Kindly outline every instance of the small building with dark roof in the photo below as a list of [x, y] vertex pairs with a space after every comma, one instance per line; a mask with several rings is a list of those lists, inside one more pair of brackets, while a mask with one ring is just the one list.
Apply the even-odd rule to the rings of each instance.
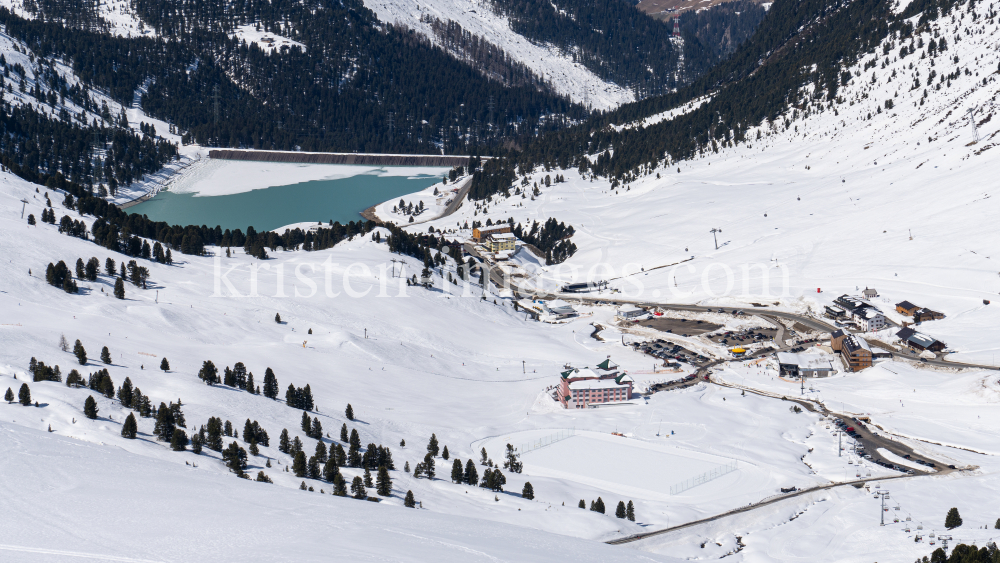
[[946, 344], [926, 335], [916, 331], [908, 327], [900, 330], [896, 335], [902, 343], [920, 351], [929, 350], [933, 352], [941, 352], [946, 348]]
[[912, 316], [920, 308], [916, 305], [915, 305], [908, 301], [905, 300], [896, 304], [896, 311], [901, 314], [907, 316]]
[[914, 312], [913, 317], [914, 322], [922, 322], [934, 320], [939, 320], [945, 318], [945, 314], [925, 308], [920, 308]]

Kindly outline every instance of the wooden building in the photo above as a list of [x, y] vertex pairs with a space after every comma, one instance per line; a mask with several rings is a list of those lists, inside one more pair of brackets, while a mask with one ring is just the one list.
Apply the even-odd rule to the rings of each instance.
[[914, 314], [919, 308], [919, 307], [905, 300], [901, 302], [896, 304], [896, 311], [901, 314], [907, 316], [913, 316]]
[[846, 367], [849, 371], [856, 372], [872, 366], [872, 351], [867, 342], [862, 338], [852, 335], [846, 335], [843, 340], [840, 352], [844, 363]]
[[473, 240], [476, 242], [483, 242], [488, 236], [494, 234], [509, 233], [513, 232], [509, 224], [503, 223], [490, 226], [477, 227], [473, 229]]

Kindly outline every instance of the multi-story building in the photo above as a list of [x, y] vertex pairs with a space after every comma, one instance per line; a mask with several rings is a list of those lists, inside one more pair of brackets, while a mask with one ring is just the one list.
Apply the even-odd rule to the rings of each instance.
[[561, 373], [559, 388], [559, 399], [565, 408], [588, 408], [607, 403], [623, 402], [631, 400], [634, 380], [626, 374], [618, 372], [618, 366], [609, 359], [596, 366], [597, 372], [587, 368], [571, 368]]

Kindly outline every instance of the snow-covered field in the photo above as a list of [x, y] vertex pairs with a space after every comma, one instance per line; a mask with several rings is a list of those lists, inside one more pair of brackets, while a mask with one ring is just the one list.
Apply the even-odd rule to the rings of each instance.
[[280, 53], [283, 48], [297, 48], [305, 52], [307, 46], [292, 39], [258, 29], [253, 25], [239, 26], [233, 36], [242, 40], [250, 44], [255, 44], [267, 54]]
[[[955, 371], [889, 361], [863, 372], [810, 381], [809, 395], [834, 411], [870, 415], [875, 430], [968, 471], [879, 481], [897, 474], [841, 451], [829, 422], [775, 398], [703, 382], [615, 407], [563, 411], [549, 395], [564, 365], [591, 366], [609, 357], [635, 376], [637, 389], [672, 376], [649, 372], [650, 358], [628, 348], [608, 306], [582, 307], [587, 316], [562, 324], [533, 323], [498, 296], [436, 280], [430, 291], [402, 283], [423, 266], [366, 235], [321, 252], [274, 252], [267, 262], [215, 249], [202, 258], [175, 253], [173, 266], [144, 262], [151, 275], [147, 291], [127, 285], [125, 301], [110, 296], [114, 280], [104, 274], [72, 296], [44, 283], [48, 262], [126, 257], [21, 218], [21, 198], [37, 219], [46, 190], [0, 172], [0, 301], [0, 392], [28, 383], [37, 406], [0, 403], [0, 510], [7, 518], [0, 560], [220, 561], [324, 560], [581, 561], [716, 559], [731, 553], [733, 561], [910, 561], [933, 551], [923, 534], [941, 530], [947, 509], [959, 507], [966, 524], [950, 533], [955, 544], [996, 541], [999, 382], [995, 371]], [[918, 53], [874, 71], [861, 71], [840, 91], [846, 103], [794, 115], [741, 145], [653, 171], [626, 188], [563, 171], [569, 181], [541, 188], [542, 195], [470, 205], [430, 225], [446, 230], [472, 220], [561, 220], [573, 225], [578, 253], [560, 267], [518, 258], [548, 288], [594, 273], [627, 295], [652, 300], [816, 311], [842, 293], [875, 286], [885, 310], [903, 298], [949, 315], [920, 329], [948, 343], [958, 358], [990, 363], [996, 351], [1000, 279], [991, 257], [1000, 246], [995, 195], [997, 112], [998, 31], [981, 3], [975, 24], [964, 8], [935, 26], [953, 41], [937, 72], [963, 69], [946, 87], [908, 90], [909, 75], [931, 70]], [[338, 441], [341, 424], [359, 432], [362, 444], [388, 445], [395, 461], [392, 494], [377, 505], [330, 496], [330, 484], [286, 473], [292, 459], [276, 448], [282, 428], [312, 452], [317, 441], [300, 431], [301, 411], [225, 386], [205, 386], [196, 376], [205, 359], [221, 368], [243, 361], [259, 383], [270, 366], [281, 388], [310, 384], [327, 446]], [[137, 441], [119, 435], [128, 410], [93, 391], [28, 380], [29, 358], [87, 374], [106, 367], [117, 387], [127, 378], [155, 403], [182, 400], [189, 432], [216, 415], [242, 432], [245, 419], [257, 420], [272, 440], [249, 460], [251, 476], [263, 470], [275, 484], [245, 482], [230, 474], [216, 452], [175, 452], [152, 436], [153, 420], [140, 418]], [[516, 445], [571, 427], [578, 435], [523, 454], [524, 472], [510, 473], [503, 493], [449, 482], [452, 461], [478, 460], [483, 446], [497, 465], [507, 442]], [[178, 189], [207, 194], [211, 178], [225, 178], [244, 191], [274, 180], [345, 174], [340, 168], [226, 163], [193, 169]], [[609, 547], [598, 542], [688, 522], [774, 497], [782, 487], [812, 487], [859, 477], [869, 480], [869, 490], [844, 485], [624, 546]], [[714, 369], [717, 380], [780, 395], [796, 395], [800, 388], [763, 367], [732, 362]], [[436, 459], [437, 478], [417, 479], [402, 469], [422, 461], [432, 432], [451, 457]], [[669, 485], [732, 459], [738, 470], [672, 496]], [[61, 335], [87, 348], [86, 366], [57, 346]], [[977, 107], [981, 142], [972, 146], [965, 108]], [[616, 504], [632, 500], [637, 510], [635, 523], [613, 517]], [[95, 421], [82, 416], [83, 401], [93, 394], [100, 410]], [[893, 493], [886, 514], [873, 497], [876, 485]], [[63, 197], [52, 196], [56, 215], [92, 221], [60, 206]], [[578, 509], [601, 497], [609, 514]], [[405, 492], [412, 491], [422, 508], [402, 508]], [[629, 338], [651, 338], [655, 332], [629, 328]], [[526, 481], [534, 487], [535, 500], [520, 498]], [[102, 345], [110, 348], [111, 364], [97, 360]], [[697, 340], [669, 335], [688, 348]], [[715, 250], [711, 228], [723, 229]], [[343, 468], [349, 482], [361, 470]], [[357, 420], [343, 415], [350, 402]]]
[[633, 92], [616, 84], [606, 82], [581, 64], [574, 62], [572, 54], [548, 45], [537, 44], [511, 30], [507, 18], [494, 13], [489, 3], [475, 0], [365, 0], [365, 6], [373, 11], [381, 21], [393, 24], [404, 25], [421, 33], [436, 43], [440, 43], [428, 23], [420, 20], [425, 16], [458, 23], [466, 31], [478, 36], [501, 49], [514, 59], [530, 68], [534, 73], [550, 82], [558, 93], [570, 97], [574, 102], [586, 104], [596, 110], [610, 109], [635, 100]]
[[428, 175], [439, 176], [449, 168], [426, 167], [380, 166], [283, 163], [205, 159], [204, 163], [179, 176], [169, 186], [170, 191], [176, 193], [192, 193], [202, 196], [215, 196], [228, 195], [276, 186], [321, 180], [334, 180], [360, 175], [395, 176], [410, 177]]

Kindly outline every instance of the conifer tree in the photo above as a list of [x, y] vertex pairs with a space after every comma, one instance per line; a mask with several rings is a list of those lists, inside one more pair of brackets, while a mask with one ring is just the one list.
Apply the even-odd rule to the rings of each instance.
[[347, 496], [347, 486], [346, 481], [342, 475], [338, 471], [334, 477], [334, 488], [333, 493], [335, 496], [339, 496], [343, 497]]
[[345, 410], [345, 416], [348, 420], [353, 421], [354, 421], [354, 413], [351, 404], [347, 404], [347, 406]]
[[626, 518], [630, 521], [635, 522], [635, 514], [633, 502], [631, 500], [627, 502], [626, 513]]
[[374, 486], [374, 483], [369, 469], [366, 467], [364, 471], [364, 476], [363, 481], [365, 486], [370, 488]]
[[259, 448], [255, 437], [250, 443], [249, 449], [249, 453], [254, 456], [259, 456], [260, 452], [259, 453]]
[[299, 408], [301, 408], [307, 411], [314, 411], [314, 402], [309, 383], [305, 387], [299, 390], [300, 400], [301, 403]]
[[945, 527], [950, 530], [958, 527], [962, 526], [963, 522], [962, 518], [960, 516], [958, 509], [953, 507], [948, 511], [945, 522]]
[[160, 365], [160, 369], [165, 372], [169, 370], [170, 366], [168, 361], [166, 357], [164, 357], [161, 361]]
[[74, 345], [73, 352], [77, 359], [80, 365], [86, 365], [87, 359], [87, 355], [85, 350], [80, 340], [77, 339]]
[[404, 472], [408, 473], [410, 472], [410, 468], [409, 463], [407, 460], [404, 464]]
[[202, 434], [200, 433], [194, 433], [191, 438], [191, 451], [195, 454], [201, 454], [203, 442]]
[[450, 455], [447, 446], [444, 446], [442, 453], [442, 457], [444, 460], [448, 460]]
[[601, 497], [597, 497], [599, 498], [595, 501], [594, 511], [602, 513], [600, 514], [605, 514], [605, 506]]
[[360, 476], [355, 476], [352, 482], [350, 491], [355, 499], [363, 499], [367, 498], [367, 492], [365, 488], [364, 482]]
[[387, 467], [383, 465], [379, 467], [376, 483], [376, 493], [380, 496], [387, 497], [391, 495], [392, 482]]
[[224, 427], [224, 432], [227, 437], [232, 437], [233, 435], [233, 427], [230, 421], [226, 419]]
[[464, 478], [463, 470], [463, 466], [459, 458], [455, 458], [452, 467], [451, 480], [456, 483], [461, 484]]
[[179, 428], [174, 428], [170, 442], [172, 451], [185, 451], [189, 441], [185, 432]]
[[96, 419], [98, 412], [98, 408], [95, 400], [91, 394], [85, 401], [84, 407], [83, 411], [86, 417], [90, 419]]
[[522, 497], [528, 500], [534, 500], [534, 493], [533, 488], [530, 482], [526, 482], [522, 490]]
[[198, 377], [208, 385], [213, 385], [219, 382], [218, 370], [212, 361], [206, 360], [198, 374]]
[[505, 456], [504, 468], [514, 473], [522, 473], [523, 464], [518, 460], [519, 456], [516, 450], [511, 444], [507, 444]]
[[299, 489], [304, 491], [308, 490], [308, 488], [303, 480], [300, 485]]
[[251, 394], [258, 394], [257, 390], [255, 389], [255, 385], [254, 378], [252, 372], [248, 372], [246, 380], [245, 389]]
[[214, 451], [221, 452], [223, 447], [223, 442], [222, 438], [223, 434], [223, 425], [221, 419], [217, 417], [210, 417], [206, 426], [206, 431], [207, 435], [203, 445]]
[[233, 368], [233, 386], [246, 390], [246, 377], [247, 371], [245, 365], [241, 362], [237, 362]]
[[317, 443], [315, 451], [315, 456], [321, 464], [327, 462], [328, 456], [327, 449], [324, 443], [320, 439]]
[[247, 456], [246, 451], [241, 448], [234, 440], [222, 453], [222, 458], [229, 469], [242, 478], [245, 474], [244, 472], [247, 466]]
[[300, 400], [298, 390], [290, 383], [286, 391], [285, 398], [286, 405], [292, 408], [300, 408]]
[[120, 276], [116, 281], [114, 287], [113, 294], [115, 298], [121, 299], [125, 299], [125, 291], [123, 279]]
[[437, 456], [439, 452], [438, 439], [437, 441], [436, 435], [432, 433], [432, 435], [427, 446], [427, 452], [432, 456]]
[[269, 366], [265, 371], [263, 387], [263, 395], [272, 400], [277, 398], [279, 387], [274, 372]]
[[346, 424], [345, 422], [342, 426], [340, 434], [340, 441], [343, 442], [348, 442], [349, 439]]
[[122, 436], [128, 439], [135, 439], [137, 435], [137, 424], [133, 413], [129, 413], [129, 414], [124, 423], [121, 432]]
[[432, 480], [435, 478], [435, 463], [433, 455], [429, 451], [425, 456], [423, 463], [425, 472], [428, 478]]
[[322, 472], [321, 462], [317, 458], [316, 456], [310, 456], [307, 463], [307, 473], [309, 478], [314, 479], [320, 479]]
[[80, 373], [76, 369], [72, 369], [67, 375], [66, 384], [69, 387], [77, 387], [83, 384], [84, 381]]
[[481, 451], [481, 457], [480, 464], [482, 465], [487, 465], [488, 455], [486, 451], [484, 446]]
[[244, 426], [243, 437], [244, 442], [249, 442], [253, 439], [255, 439], [255, 433], [253, 425], [249, 418], [246, 421]]
[[404, 501], [404, 507], [415, 508], [416, 504], [412, 491], [408, 490], [405, 496]]
[[33, 214], [29, 214], [27, 221], [29, 225], [36, 225], [36, 220], [34, 215]]
[[276, 323], [281, 324], [282, 321], [281, 320], [280, 314], [276, 313], [275, 317], [275, 321]]
[[293, 439], [291, 443], [289, 454], [294, 457], [297, 452], [304, 451], [302, 443], [300, 439], [296, 435]]
[[299, 451], [294, 455], [292, 470], [296, 477], [304, 477], [307, 472], [307, 461], [304, 452]]
[[[9, 386], [4, 396], [4, 400], [8, 402], [8, 404], [12, 403], [14, 399], [14, 395], [12, 390]], [[997, 521], [1000, 522], [1000, 520]]]
[[327, 461], [324, 467], [323, 472], [323, 480], [330, 482], [335, 482], [335, 478], [339, 475], [339, 468], [336, 462], [335, 456], [331, 456]]
[[475, 464], [471, 458], [466, 462], [464, 477], [467, 484], [472, 486], [476, 486], [479, 481], [478, 472]]
[[270, 483], [274, 483], [273, 482], [263, 471], [259, 471], [255, 480], [258, 482]]
[[352, 443], [347, 454], [347, 466], [352, 467], [362, 467], [362, 459], [358, 448]]
[[304, 410], [300, 422], [300, 426], [302, 430], [306, 435], [311, 437], [311, 418]]
[[405, 439], [401, 439], [400, 443], [400, 447], [403, 448], [405, 448]]
[[111, 364], [111, 358], [109, 350], [107, 346], [103, 346], [100, 357], [104, 364]]
[[359, 435], [356, 429], [352, 429], [349, 441], [351, 448], [356, 449], [360, 449], [361, 445]]
[[624, 501], [619, 501], [619, 502], [616, 508], [615, 514], [616, 518], [623, 519], [626, 517], [626, 507]]
[[578, 504], [578, 508], [583, 509], [587, 508], [586, 507], [586, 504], [584, 500], [582, 499], [581, 499]]
[[159, 441], [168, 442], [172, 440], [175, 428], [175, 422], [173, 414], [170, 409], [165, 403], [162, 402], [157, 410], [156, 419], [154, 427], [154, 434]]
[[127, 377], [117, 392], [117, 396], [123, 407], [132, 408], [133, 392], [132, 384], [129, 378]]

